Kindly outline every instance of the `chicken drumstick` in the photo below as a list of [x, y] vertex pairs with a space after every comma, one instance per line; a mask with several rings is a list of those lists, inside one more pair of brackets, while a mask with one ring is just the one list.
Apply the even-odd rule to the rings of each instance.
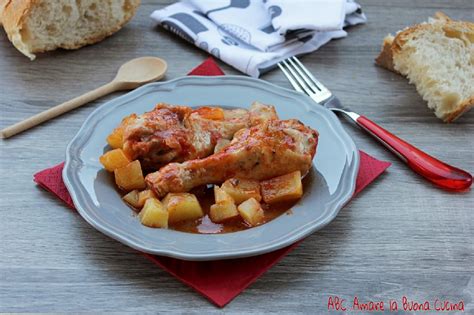
[[304, 174], [308, 172], [312, 164], [312, 160], [315, 154], [318, 140], [318, 133], [297, 120], [267, 120], [253, 127], [239, 130], [234, 136], [233, 140], [220, 152], [202, 159], [191, 160], [181, 163], [170, 163], [159, 170], [146, 176], [147, 185], [161, 198], [169, 192], [186, 192], [195, 187], [207, 184], [219, 184], [232, 177], [260, 180], [271, 178], [299, 170]]
[[239, 109], [228, 110], [217, 107], [202, 107], [195, 109], [185, 106], [172, 106], [162, 103], [158, 104], [152, 111], [128, 119], [124, 131], [124, 144], [123, 148], [127, 155], [133, 160], [137, 159], [141, 161], [143, 167], [150, 170], [157, 170], [161, 167], [171, 162], [182, 162], [194, 159], [203, 158], [212, 154], [217, 142], [221, 139], [231, 139], [238, 130], [249, 127], [270, 119], [278, 119], [274, 107], [255, 102], [249, 110]]

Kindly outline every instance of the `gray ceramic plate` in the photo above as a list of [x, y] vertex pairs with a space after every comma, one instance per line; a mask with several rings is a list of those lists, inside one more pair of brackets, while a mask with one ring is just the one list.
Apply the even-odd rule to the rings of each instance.
[[[90, 115], [67, 148], [63, 179], [81, 216], [99, 231], [123, 243], [143, 252], [189, 260], [210, 260], [242, 257], [256, 255], [276, 250], [294, 243], [328, 224], [351, 197], [354, 191], [359, 162], [358, 150], [333, 113], [321, 106], [317, 105], [309, 98], [297, 92], [279, 87], [263, 81], [241, 76], [195, 77], [190, 76], [161, 83], [149, 84], [101, 106]], [[142, 225], [132, 211], [122, 200], [116, 189], [111, 175], [103, 170], [98, 158], [107, 148], [105, 137], [116, 127], [123, 117], [133, 113], [141, 113], [151, 110], [157, 102], [195, 106], [215, 104], [226, 107], [248, 107], [255, 100], [275, 106], [281, 119], [295, 118], [318, 130], [320, 137], [317, 151], [305, 190], [303, 198], [293, 207], [290, 215], [283, 215], [264, 225], [235, 233], [207, 235], [185, 233], [172, 230], [148, 228]]]

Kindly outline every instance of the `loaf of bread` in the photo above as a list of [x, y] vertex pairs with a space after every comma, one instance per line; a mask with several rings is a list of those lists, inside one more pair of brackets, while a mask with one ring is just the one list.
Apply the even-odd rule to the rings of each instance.
[[8, 37], [14, 46], [21, 52], [32, 60], [35, 59], [35, 53], [53, 50], [58, 48], [69, 49], [76, 49], [83, 46], [96, 43], [116, 32], [133, 17], [141, 0], [0, 0], [0, 22], [3, 26]]
[[439, 12], [427, 22], [409, 27], [401, 31], [395, 36], [388, 35], [384, 40], [381, 53], [376, 59], [377, 64], [390, 70], [401, 74], [407, 77], [411, 83], [415, 85], [418, 92], [428, 103], [428, 107], [434, 110], [436, 116], [446, 122], [451, 122], [474, 106], [474, 23], [452, 20], [443, 13]]

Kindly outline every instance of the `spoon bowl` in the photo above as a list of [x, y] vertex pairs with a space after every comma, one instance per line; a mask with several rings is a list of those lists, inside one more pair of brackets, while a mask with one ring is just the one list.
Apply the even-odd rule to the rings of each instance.
[[140, 57], [129, 61], [122, 65], [119, 69], [116, 76], [113, 81], [114, 82], [121, 85], [123, 89], [132, 89], [147, 83], [159, 80], [164, 76], [167, 70], [167, 63], [163, 59], [155, 57]]

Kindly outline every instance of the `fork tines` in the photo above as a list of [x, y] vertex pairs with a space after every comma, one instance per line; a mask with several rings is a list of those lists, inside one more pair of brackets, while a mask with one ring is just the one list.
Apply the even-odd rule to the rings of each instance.
[[308, 69], [294, 56], [286, 59], [278, 63], [279, 67], [285, 75], [296, 90], [303, 93], [307, 94], [319, 103], [323, 102], [327, 99], [332, 95], [330, 91], [310, 73]]

